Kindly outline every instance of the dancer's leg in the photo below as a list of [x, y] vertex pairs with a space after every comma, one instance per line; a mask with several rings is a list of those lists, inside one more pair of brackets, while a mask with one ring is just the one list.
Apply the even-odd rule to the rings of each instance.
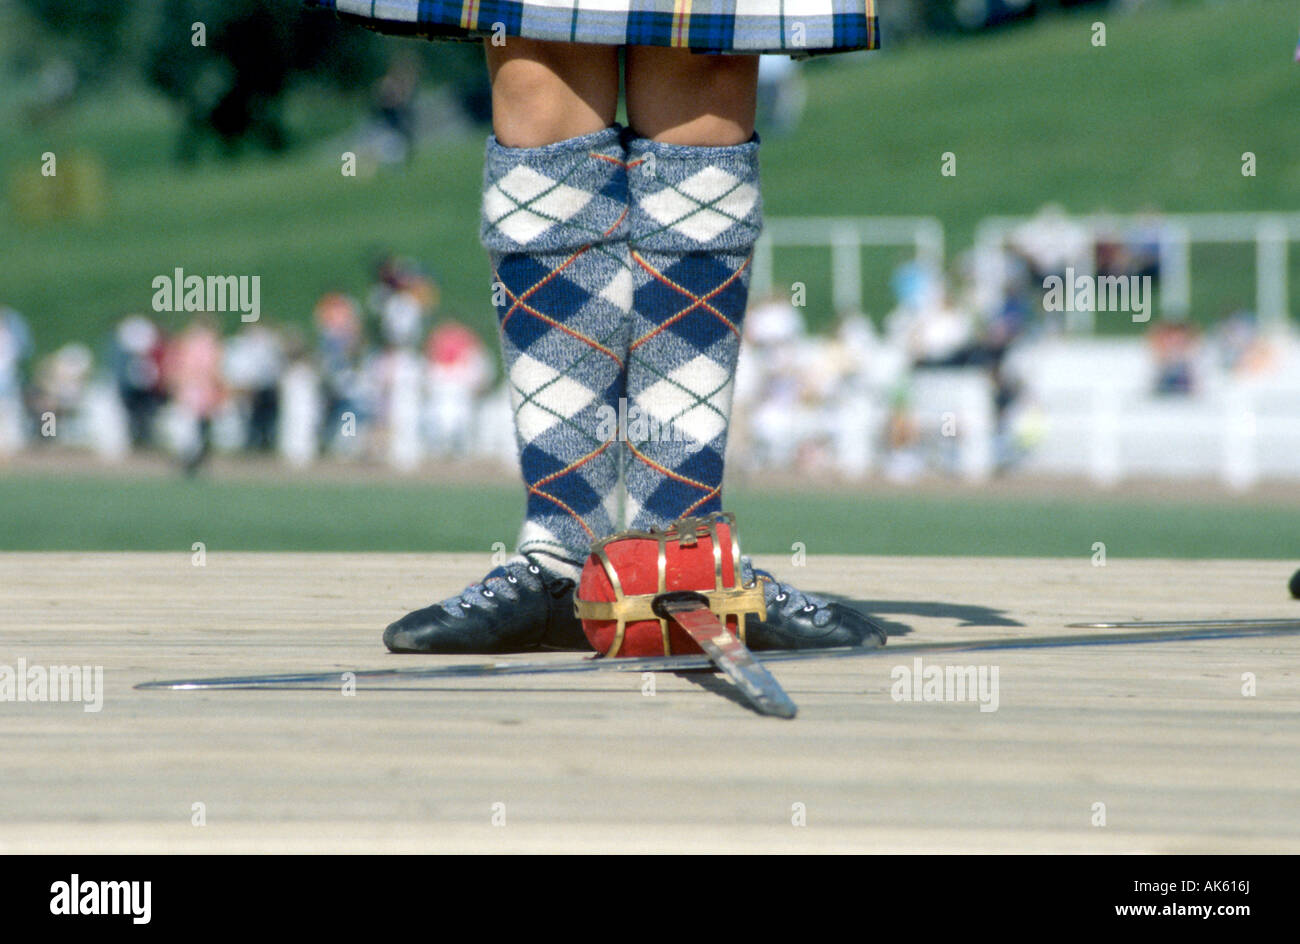
[[503, 651], [540, 645], [583, 645], [583, 638], [572, 612], [572, 589], [591, 541], [613, 531], [619, 476], [617, 433], [604, 420], [623, 394], [626, 342], [632, 287], [622, 230], [627, 212], [627, 174], [621, 129], [613, 124], [618, 91], [617, 49], [512, 39], [503, 47], [486, 46], [493, 85], [494, 133], [487, 141], [480, 234], [492, 265], [492, 286], [528, 504], [516, 556], [458, 596], [410, 614], [388, 628], [384, 637], [390, 648], [401, 651]]
[[[627, 481], [629, 524], [639, 528], [661, 526], [679, 516], [719, 511], [734, 378], [747, 299], [752, 253], [762, 222], [757, 140], [754, 127], [757, 56], [702, 56], [679, 50], [630, 47], [627, 60], [630, 220], [629, 242], [635, 285], [627, 374], [629, 412], [650, 417], [649, 423], [629, 423]], [[746, 619], [746, 639], [755, 649], [884, 644], [885, 632], [856, 611], [801, 592], [750, 566], [745, 560], [741, 571], [762, 581], [767, 610], [766, 620]]]

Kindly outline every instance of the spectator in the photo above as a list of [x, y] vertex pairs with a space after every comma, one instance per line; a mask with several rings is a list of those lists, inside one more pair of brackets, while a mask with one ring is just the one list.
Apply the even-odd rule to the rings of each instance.
[[165, 398], [162, 382], [162, 363], [165, 344], [158, 326], [146, 316], [135, 314], [122, 319], [115, 330], [111, 347], [111, 366], [116, 388], [128, 418], [130, 442], [133, 447], [152, 445], [154, 419]]
[[968, 311], [956, 305], [951, 294], [944, 288], [929, 302], [917, 308], [904, 308], [898, 311], [897, 319], [888, 325], [890, 335], [907, 351], [914, 367], [936, 367], [959, 366], [967, 363], [975, 340], [974, 318]]
[[1275, 365], [1279, 355], [1273, 340], [1260, 332], [1254, 312], [1247, 309], [1243, 309], [1227, 314], [1215, 327], [1212, 338], [1220, 366], [1232, 374], [1244, 377], [1256, 376], [1269, 372]]
[[1147, 336], [1156, 364], [1155, 394], [1160, 395], [1189, 395], [1197, 388], [1195, 366], [1195, 361], [1199, 345], [1199, 333], [1191, 326], [1182, 322], [1160, 321], [1153, 325]]
[[254, 323], [246, 326], [226, 344], [224, 374], [230, 393], [246, 424], [246, 448], [257, 451], [269, 451], [274, 447], [279, 409], [279, 380], [284, 368], [284, 356], [280, 339], [274, 331], [261, 323]]
[[[317, 457], [318, 441], [325, 409], [321, 380], [307, 347], [298, 333], [292, 330], [287, 333], [284, 345], [284, 359], [285, 369], [281, 378], [279, 394], [280, 410], [277, 426], [278, 441], [280, 454], [290, 465], [301, 468], [310, 464]], [[337, 427], [339, 437], [349, 440], [357, 435], [355, 420]]]
[[[71, 343], [63, 346], [44, 358], [36, 365], [33, 395], [33, 407], [41, 424], [42, 434], [41, 441], [50, 441], [57, 437], [65, 442], [76, 442], [83, 439], [82, 408], [93, 369], [93, 355], [89, 347], [80, 343]], [[47, 427], [46, 419], [54, 420]]]
[[438, 455], [461, 456], [468, 452], [471, 443], [475, 403], [487, 389], [492, 379], [492, 363], [485, 346], [477, 334], [459, 322], [447, 319], [431, 331], [426, 343], [429, 435], [433, 452]]
[[26, 438], [26, 427], [23, 403], [23, 364], [31, 356], [32, 344], [31, 337], [25, 321], [17, 311], [0, 305], [0, 457], [9, 455], [21, 448]]
[[1063, 276], [1067, 268], [1072, 268], [1078, 273], [1090, 273], [1092, 266], [1093, 248], [1087, 229], [1070, 219], [1059, 204], [1047, 204], [1042, 207], [1034, 218], [1019, 226], [1011, 235], [1011, 248], [1029, 263], [1033, 283], [1040, 286], [1044, 279], [1051, 275]]
[[389, 68], [376, 87], [373, 109], [375, 130], [373, 143], [381, 164], [396, 164], [409, 161], [414, 153], [416, 131], [415, 100], [419, 85], [418, 61], [411, 55], [398, 53], [394, 58]]
[[383, 254], [375, 265], [375, 280], [368, 297], [369, 309], [379, 317], [382, 338], [386, 345], [415, 349], [422, 335], [423, 320], [436, 312], [440, 299], [440, 289], [433, 279], [421, 272], [415, 263], [392, 254]]
[[[364, 352], [364, 340], [360, 306], [350, 296], [335, 292], [326, 294], [318, 300], [314, 312], [317, 335], [317, 347], [323, 383], [323, 441], [326, 447], [339, 448], [346, 452], [354, 452], [360, 447], [355, 425], [366, 418], [361, 364]], [[341, 437], [345, 422], [349, 424], [351, 435]]]
[[165, 355], [163, 377], [180, 421], [180, 445], [183, 467], [187, 475], [195, 475], [210, 451], [212, 419], [224, 401], [225, 389], [222, 378], [222, 346], [214, 318], [208, 314], [201, 314], [194, 319], [185, 330], [168, 345]]

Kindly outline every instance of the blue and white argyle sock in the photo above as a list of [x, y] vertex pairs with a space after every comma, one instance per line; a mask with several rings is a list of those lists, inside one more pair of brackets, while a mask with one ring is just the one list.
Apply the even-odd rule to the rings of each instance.
[[612, 533], [617, 512], [619, 461], [616, 426], [604, 421], [623, 395], [625, 354], [633, 285], [624, 242], [628, 201], [626, 159], [618, 125], [591, 134], [536, 148], [506, 148], [490, 135], [487, 145], [480, 235], [492, 261], [494, 302], [498, 313], [504, 362], [510, 388], [522, 475], [527, 491], [527, 510], [517, 549], [556, 573], [576, 579], [592, 540]]
[[635, 283], [627, 372], [628, 419], [625, 520], [633, 528], [660, 526], [686, 514], [702, 514], [721, 509], [720, 496], [736, 364], [747, 297], [753, 246], [762, 228], [757, 136], [737, 146], [684, 146], [633, 138], [628, 145], [630, 260]]

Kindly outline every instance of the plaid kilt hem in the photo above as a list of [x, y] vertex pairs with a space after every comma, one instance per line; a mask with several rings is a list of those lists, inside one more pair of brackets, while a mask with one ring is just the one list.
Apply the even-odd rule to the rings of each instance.
[[645, 45], [687, 48], [700, 53], [777, 53], [799, 58], [822, 54], [879, 48], [879, 33], [873, 0], [303, 0], [306, 6], [335, 11], [342, 19], [383, 33], [421, 37], [433, 40], [478, 40], [495, 34], [553, 41], [615, 45]]

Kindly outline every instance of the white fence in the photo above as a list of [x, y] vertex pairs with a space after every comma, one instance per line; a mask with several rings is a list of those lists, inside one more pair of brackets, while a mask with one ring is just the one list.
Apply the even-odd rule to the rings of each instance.
[[836, 311], [862, 309], [864, 305], [861, 270], [861, 252], [864, 246], [912, 246], [917, 259], [935, 272], [942, 271], [944, 263], [944, 228], [938, 219], [931, 217], [780, 217], [766, 220], [761, 238], [755, 248], [751, 289], [755, 298], [772, 293], [774, 276], [773, 259], [775, 247], [827, 247], [831, 250], [832, 300]]
[[1016, 349], [1007, 366], [1023, 378], [1031, 406], [1042, 413], [1042, 434], [1020, 467], [1023, 472], [1086, 477], [1105, 486], [1133, 477], [1162, 478], [1214, 477], [1233, 488], [1247, 488], [1264, 479], [1300, 481], [1300, 351], [1292, 343], [1278, 342], [1278, 364], [1266, 375], [1246, 379], [1224, 374], [1207, 354], [1196, 367], [1202, 386], [1190, 395], [1162, 396], [1155, 395], [1155, 362], [1140, 339], [1050, 339]]
[[[1288, 263], [1290, 241], [1300, 241], [1300, 212], [1271, 213], [1202, 213], [1142, 215], [1094, 214], [1068, 217], [1069, 223], [1086, 228], [1094, 243], [1103, 238], [1124, 238], [1157, 230], [1161, 276], [1160, 313], [1173, 320], [1184, 319], [1191, 309], [1191, 245], [1196, 244], [1253, 244], [1255, 248], [1255, 307], [1262, 324], [1270, 330], [1284, 325], [1290, 315]], [[827, 247], [831, 253], [833, 304], [837, 310], [862, 306], [861, 249], [870, 246], [912, 246], [918, 261], [941, 272], [945, 261], [945, 230], [938, 218], [917, 216], [881, 217], [772, 217], [765, 222], [763, 235], [755, 249], [753, 287], [756, 295], [768, 294], [773, 288], [774, 254], [776, 247]], [[976, 227], [977, 279], [996, 280], [1001, 272], [999, 265], [985, 263], [991, 251], [1001, 250], [1010, 234], [1034, 217], [988, 216]], [[995, 286], [985, 285], [981, 294], [996, 292]]]
[[[1019, 469], [1024, 472], [1085, 477], [1107, 485], [1131, 477], [1215, 477], [1233, 487], [1246, 488], [1263, 479], [1300, 480], [1300, 350], [1286, 332], [1290, 316], [1288, 273], [1289, 242], [1300, 239], [1300, 212], [1076, 216], [1067, 221], [1084, 229], [1092, 242], [1158, 233], [1161, 315], [1177, 321], [1191, 311], [1191, 246], [1200, 243], [1253, 243], [1255, 251], [1255, 308], [1266, 335], [1273, 338], [1280, 360], [1266, 376], [1244, 379], [1222, 372], [1208, 351], [1196, 369], [1202, 385], [1191, 395], [1159, 396], [1154, 393], [1156, 364], [1144, 340], [1095, 338], [1079, 334], [1019, 346], [1008, 365], [1024, 378], [1025, 394], [1038, 414], [1039, 435]], [[774, 254], [779, 247], [826, 247], [831, 253], [834, 307], [881, 310], [893, 299], [862, 299], [861, 250], [869, 246], [912, 246], [919, 262], [942, 272], [946, 242], [943, 225], [933, 217], [770, 218], [755, 252], [753, 287], [756, 298], [773, 290]], [[913, 404], [917, 421], [929, 437], [951, 418], [959, 431], [951, 445], [951, 469], [966, 478], [981, 479], [992, 473], [996, 456], [991, 386], [982, 370], [918, 371], [913, 380]], [[975, 270], [982, 299], [997, 295], [1003, 266], [991, 260], [1005, 248], [1009, 236], [1033, 217], [989, 217], [976, 228]], [[879, 469], [881, 453], [870, 447], [852, 465], [853, 474]], [[886, 414], [878, 408], [871, 413], [879, 427]]]
[[[1141, 233], [1158, 232], [1161, 293], [1160, 300], [1161, 315], [1176, 321], [1186, 317], [1191, 308], [1191, 273], [1190, 250], [1193, 244], [1253, 243], [1255, 247], [1255, 309], [1263, 327], [1273, 332], [1283, 327], [1289, 316], [1288, 259], [1289, 242], [1300, 239], [1300, 213], [1196, 213], [1192, 214], [1126, 215], [1099, 214], [1068, 217], [1069, 223], [1086, 229], [1094, 245], [1101, 238], [1124, 238]], [[992, 260], [1017, 228], [1034, 220], [1030, 217], [988, 217], [976, 228], [977, 277], [986, 281], [980, 292], [985, 296], [998, 290], [991, 282], [999, 277], [999, 268]]]

